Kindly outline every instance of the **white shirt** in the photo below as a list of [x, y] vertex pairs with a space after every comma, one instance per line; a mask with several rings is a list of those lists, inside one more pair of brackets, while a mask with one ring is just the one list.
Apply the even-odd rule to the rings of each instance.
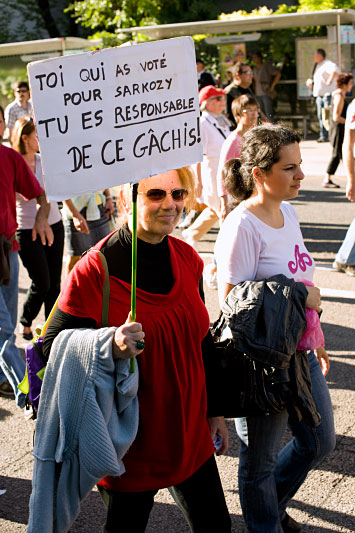
[[14, 127], [16, 120], [28, 116], [33, 117], [33, 110], [32, 106], [31, 101], [27, 101], [26, 106], [27, 107], [23, 107], [17, 100], [15, 100], [7, 106], [4, 113], [5, 117], [5, 122], [7, 127], [12, 129]]
[[347, 108], [346, 119], [345, 127], [349, 129], [355, 129], [355, 100], [354, 98]]
[[305, 246], [299, 224], [298, 217], [292, 205], [287, 202], [282, 202], [281, 209], [284, 219], [283, 228], [273, 228], [262, 221], [246, 208], [245, 202], [243, 202], [229, 214], [222, 225], [216, 241], [214, 252], [217, 264], [217, 274], [220, 305], [224, 303], [224, 283], [235, 285], [246, 280], [260, 280], [267, 279], [274, 275], [281, 274], [296, 280], [313, 280], [315, 265], [313, 260]]
[[324, 59], [322, 62], [318, 63], [313, 76], [313, 97], [323, 96], [336, 90], [336, 82], [335, 77], [329, 86], [326, 82], [333, 73], [338, 71], [337, 65], [328, 59]]
[[203, 148], [203, 160], [201, 164], [201, 172], [203, 193], [202, 191], [203, 202], [217, 212], [219, 211], [220, 201], [217, 192], [217, 174], [220, 154], [223, 143], [230, 133], [230, 123], [226, 117], [220, 117], [221, 121], [219, 123], [214, 115], [204, 110], [201, 119], [201, 136]]
[[[18, 229], [32, 229], [34, 225], [37, 212], [37, 203], [36, 199], [29, 200], [25, 200], [20, 194], [16, 193], [16, 214]], [[50, 210], [48, 218], [48, 224], [53, 225], [61, 220], [61, 216], [57, 202], [50, 202]], [[36, 153], [35, 175], [41, 186], [44, 187], [42, 168], [40, 155]]]

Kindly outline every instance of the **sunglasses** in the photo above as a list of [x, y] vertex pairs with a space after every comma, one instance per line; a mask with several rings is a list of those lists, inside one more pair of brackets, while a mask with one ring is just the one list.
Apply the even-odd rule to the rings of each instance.
[[188, 190], [180, 188], [182, 189], [175, 189], [169, 192], [161, 189], [150, 189], [146, 192], [138, 192], [138, 194], [144, 194], [149, 200], [157, 202], [161, 202], [166, 198], [167, 194], [171, 194], [172, 198], [175, 202], [179, 202], [186, 199], [188, 195]]
[[214, 100], [221, 101], [225, 99], [225, 98], [224, 94], [223, 96], [218, 96], [212, 97], [209, 99], [210, 101]]
[[16, 89], [16, 92], [19, 93], [25, 93], [30, 92], [26, 89]]
[[249, 70], [247, 71], [241, 71], [241, 75], [242, 74], [252, 75], [253, 73], [253, 72]]

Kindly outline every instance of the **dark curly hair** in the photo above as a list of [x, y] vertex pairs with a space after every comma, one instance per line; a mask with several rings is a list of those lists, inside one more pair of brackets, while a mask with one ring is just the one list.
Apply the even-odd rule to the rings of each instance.
[[340, 88], [346, 85], [352, 80], [353, 80], [353, 75], [352, 73], [342, 72], [338, 74], [336, 78], [336, 84], [337, 88]]
[[280, 157], [280, 150], [285, 146], [296, 143], [300, 143], [301, 139], [300, 135], [295, 131], [280, 125], [269, 124], [255, 127], [244, 134], [243, 139], [240, 160], [234, 159], [230, 165], [224, 167], [225, 171], [224, 180], [225, 187], [230, 194], [239, 201], [245, 200], [253, 194], [255, 187], [255, 183], [252, 171], [253, 167], [258, 167], [266, 173], [270, 171], [273, 165], [279, 161]]

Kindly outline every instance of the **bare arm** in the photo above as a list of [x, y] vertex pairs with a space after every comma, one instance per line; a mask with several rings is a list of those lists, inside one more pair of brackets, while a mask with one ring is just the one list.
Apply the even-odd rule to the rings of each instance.
[[346, 197], [351, 201], [355, 201], [355, 170], [354, 166], [355, 162], [354, 156], [355, 136], [355, 129], [345, 128], [345, 133], [343, 147], [343, 160], [347, 176]]
[[341, 116], [344, 106], [344, 97], [339, 93], [338, 93], [334, 95], [333, 100], [333, 121], [338, 123], [345, 124], [345, 118]]
[[34, 242], [39, 234], [41, 241], [44, 247], [47, 243], [50, 247], [53, 243], [54, 238], [52, 230], [48, 223], [48, 217], [50, 209], [50, 204], [48, 203], [46, 195], [44, 191], [36, 198], [36, 200], [38, 205], [40, 206], [37, 213], [34, 226], [32, 230], [32, 239]]
[[330, 86], [332, 82], [337, 74], [338, 73], [334, 70], [330, 76], [329, 77], [326, 83], [326, 85]]
[[64, 203], [69, 210], [72, 216], [74, 225], [77, 231], [81, 232], [82, 233], [89, 234], [90, 232], [87, 223], [85, 219], [78, 210], [71, 199], [69, 199], [64, 201]]
[[[322, 310], [320, 306], [321, 302], [320, 292], [319, 288], [311, 286], [306, 286], [307, 292], [308, 290], [308, 295], [306, 301], [306, 307], [312, 309], [316, 310], [318, 313]], [[223, 294], [224, 300], [228, 296], [229, 292], [234, 288], [234, 284], [225, 283], [223, 289]]]
[[114, 206], [111, 194], [109, 188], [108, 188], [104, 190], [103, 193], [106, 198], [105, 205], [105, 212], [104, 214], [108, 216], [114, 213]]
[[202, 184], [201, 167], [201, 163], [197, 163], [196, 166], [196, 175], [197, 179], [196, 184], [196, 197], [198, 198], [201, 196], [202, 192]]
[[275, 87], [279, 81], [281, 77], [281, 73], [279, 70], [276, 75], [275, 75], [271, 85], [269, 89], [270, 92], [273, 92], [275, 88]]

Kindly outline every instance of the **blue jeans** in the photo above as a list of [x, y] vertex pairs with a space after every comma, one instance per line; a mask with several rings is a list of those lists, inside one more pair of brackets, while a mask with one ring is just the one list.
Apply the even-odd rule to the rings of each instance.
[[331, 95], [329, 94], [330, 95], [318, 96], [316, 98], [317, 118], [318, 118], [320, 130], [319, 137], [320, 140], [328, 140], [328, 132], [325, 128], [323, 124], [322, 117], [322, 109], [325, 107], [329, 107], [330, 105]]
[[[241, 440], [239, 471], [239, 492], [244, 519], [250, 533], [282, 533], [281, 520], [284, 516], [287, 505], [305, 479], [309, 471], [333, 450], [335, 443], [333, 412], [328, 388], [313, 350], [309, 355], [310, 370], [312, 383], [312, 394], [322, 419], [321, 424], [315, 428], [309, 426], [303, 421], [296, 423], [288, 419], [288, 414], [286, 410], [277, 415], [237, 418], [235, 421], [237, 432]], [[288, 422], [294, 438], [279, 452], [280, 444]]]
[[25, 374], [25, 364], [21, 357], [18, 349], [15, 344], [15, 336], [14, 332], [17, 321], [18, 293], [18, 276], [19, 272], [18, 255], [18, 251], [10, 253], [11, 282], [8, 286], [0, 285], [0, 364], [1, 368], [0, 379], [0, 383], [8, 379], [15, 393], [17, 405], [22, 408], [25, 404], [25, 395], [18, 390], [17, 386], [22, 380]]
[[337, 262], [345, 264], [349, 266], [355, 266], [355, 217], [347, 231], [347, 232], [344, 240], [336, 256], [336, 260]]

